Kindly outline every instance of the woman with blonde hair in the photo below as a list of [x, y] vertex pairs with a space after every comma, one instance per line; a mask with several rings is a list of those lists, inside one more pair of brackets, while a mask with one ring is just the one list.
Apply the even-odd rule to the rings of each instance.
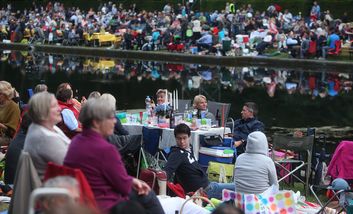
[[164, 104], [167, 100], [167, 90], [165, 89], [159, 89], [156, 93], [157, 105]]
[[20, 110], [18, 104], [15, 103], [12, 99], [14, 95], [15, 91], [15, 90], [8, 81], [0, 81], [0, 144], [1, 146], [9, 144], [10, 140], [14, 137], [15, 133], [20, 121]]
[[210, 112], [208, 112], [207, 105], [207, 100], [205, 96], [203, 95], [198, 95], [194, 97], [193, 103], [193, 107], [197, 112], [198, 119], [199, 118], [204, 118], [211, 119], [213, 125], [215, 122], [215, 116]]

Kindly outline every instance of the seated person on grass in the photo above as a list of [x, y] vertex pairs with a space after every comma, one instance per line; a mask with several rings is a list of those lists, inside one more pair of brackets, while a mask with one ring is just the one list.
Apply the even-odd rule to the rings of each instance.
[[234, 183], [226, 184], [213, 182], [209, 183], [207, 175], [195, 158], [193, 152], [190, 142], [191, 131], [189, 127], [185, 124], [180, 124], [175, 127], [174, 131], [174, 135], [176, 140], [177, 146], [172, 147], [168, 159], [167, 163], [164, 169], [167, 173], [168, 181], [175, 177], [175, 182], [179, 183], [184, 189], [185, 193], [194, 192], [200, 188], [204, 188], [205, 192], [209, 198], [221, 198], [221, 194], [223, 189], [227, 189], [234, 190]]
[[246, 149], [245, 153], [239, 155], [236, 161], [236, 167], [234, 173], [235, 188], [237, 192], [245, 193], [250, 194], [258, 194], [262, 193], [266, 190], [273, 185], [278, 186], [277, 176], [276, 171], [275, 165], [273, 161], [268, 155], [268, 142], [265, 134], [259, 131], [254, 132], [250, 133], [247, 139]]

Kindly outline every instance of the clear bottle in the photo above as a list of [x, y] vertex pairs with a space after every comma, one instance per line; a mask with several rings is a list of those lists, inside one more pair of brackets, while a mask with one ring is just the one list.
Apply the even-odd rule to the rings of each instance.
[[151, 115], [152, 106], [151, 105], [151, 99], [148, 95], [145, 100], [146, 110], [148, 117], [152, 116]]
[[184, 121], [188, 122], [188, 113], [189, 113], [188, 109], [188, 105], [186, 102], [184, 112]]
[[193, 129], [196, 129], [197, 127], [197, 121], [198, 117], [197, 116], [198, 111], [199, 110], [196, 109], [192, 110], [191, 128]]

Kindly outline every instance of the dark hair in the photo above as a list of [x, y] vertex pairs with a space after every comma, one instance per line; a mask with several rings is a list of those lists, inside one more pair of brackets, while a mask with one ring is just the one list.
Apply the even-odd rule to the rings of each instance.
[[174, 128], [174, 134], [175, 138], [178, 134], [187, 134], [190, 138], [191, 134], [191, 131], [189, 127], [188, 125], [187, 127], [187, 125], [183, 123], [178, 125]]
[[61, 83], [57, 88], [57, 92], [63, 89], [65, 89], [69, 86], [72, 88], [70, 84], [68, 83]]
[[229, 204], [224, 204], [226, 203], [222, 204], [215, 209], [212, 213], [213, 214], [244, 214], [244, 212], [240, 209], [233, 206]]
[[253, 113], [254, 117], [258, 114], [258, 109], [256, 103], [252, 102], [247, 102], [243, 105], [246, 106], [249, 110], [249, 111]]
[[63, 90], [59, 90], [56, 95], [56, 98], [60, 101], [65, 102], [71, 98], [72, 94], [72, 90], [70, 89], [61, 89]]

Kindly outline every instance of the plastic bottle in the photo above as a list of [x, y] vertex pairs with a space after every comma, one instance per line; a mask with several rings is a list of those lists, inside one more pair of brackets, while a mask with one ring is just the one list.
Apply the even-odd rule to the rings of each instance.
[[169, 115], [169, 120], [170, 124], [169, 125], [171, 126], [168, 126], [172, 129], [176, 128], [175, 127], [175, 117], [173, 109], [171, 109]]
[[196, 125], [198, 117], [197, 116], [198, 110], [196, 109], [195, 108], [192, 112], [192, 119], [191, 123], [193, 123], [191, 125], [192, 129], [196, 129], [197, 127], [197, 123]]
[[188, 110], [188, 104], [185, 104], [184, 115], [184, 121], [188, 122], [188, 118], [189, 120], [188, 115], [189, 111]]
[[146, 107], [146, 111], [149, 118], [151, 115], [151, 108], [152, 110], [151, 103], [151, 99], [148, 95], [145, 100]]

